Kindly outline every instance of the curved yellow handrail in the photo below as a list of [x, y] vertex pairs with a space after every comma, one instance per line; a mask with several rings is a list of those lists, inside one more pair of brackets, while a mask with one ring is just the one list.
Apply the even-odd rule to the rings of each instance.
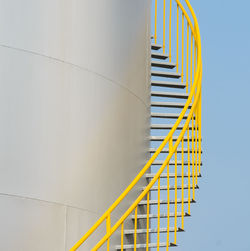
[[[201, 132], [201, 89], [202, 73], [201, 44], [199, 26], [194, 12], [188, 0], [185, 0], [187, 6], [193, 18], [194, 24], [192, 22], [185, 9], [179, 0], [175, 0], [182, 13], [186, 19], [188, 27], [190, 27], [191, 33], [194, 40], [194, 52], [197, 47], [197, 53], [195, 57], [197, 57], [196, 68], [194, 62], [194, 69], [195, 71], [193, 84], [191, 79], [190, 83], [191, 89], [187, 101], [176, 122], [166, 137], [147, 163], [131, 183], [111, 206], [89, 230], [70, 250], [73, 251], [77, 250], [92, 234], [104, 221], [106, 221], [107, 227], [107, 232], [104, 236], [95, 246], [92, 251], [98, 250], [104, 243], [108, 241], [112, 234], [121, 226], [123, 231], [123, 223], [135, 209], [137, 213], [137, 206], [146, 195], [148, 199], [150, 190], [160, 177], [163, 171], [164, 171], [170, 160], [176, 151], [178, 146], [183, 139], [186, 132], [189, 131], [189, 126], [191, 119], [193, 124], [194, 117], [197, 121], [199, 146], [196, 150], [196, 154], [199, 154], [198, 163], [196, 162], [199, 166], [199, 172], [200, 174]], [[135, 186], [147, 171], [165, 147], [168, 142], [169, 144], [169, 154], [160, 168], [148, 185], [116, 223], [111, 228], [111, 214], [116, 207], [120, 204], [127, 195]], [[182, 129], [173, 147], [171, 147], [172, 138], [190, 106], [191, 106], [188, 116]], [[155, 16], [155, 32], [156, 32], [157, 23], [157, 16]], [[157, 8], [157, 0], [155, 0], [155, 8]], [[154, 37], [156, 43], [157, 35], [155, 33]], [[121, 243], [123, 246], [123, 238], [121, 238]], [[192, 64], [189, 70], [192, 71]], [[155, 11], [155, 15], [157, 15], [157, 9]], [[192, 125], [192, 134], [194, 129]], [[148, 244], [148, 236], [147, 238], [147, 246]], [[194, 154], [194, 149], [191, 150]], [[135, 239], [135, 245], [136, 243], [136, 237]], [[164, 1], [164, 7], [165, 5], [165, 0]], [[189, 56], [193, 57], [192, 54]], [[109, 250], [108, 246], [107, 250]], [[197, 144], [197, 137], [196, 142]], [[190, 191], [190, 184], [189, 189]]]

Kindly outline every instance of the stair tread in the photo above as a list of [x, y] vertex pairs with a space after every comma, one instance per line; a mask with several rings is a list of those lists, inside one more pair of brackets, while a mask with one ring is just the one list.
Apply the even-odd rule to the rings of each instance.
[[[176, 119], [174, 118], [178, 119], [180, 115], [179, 113], [153, 113], [155, 112], [151, 113], [151, 117], [165, 118], [169, 118]], [[188, 117], [188, 115], [184, 115], [183, 118], [183, 119], [187, 119]]]
[[180, 88], [184, 89], [186, 86], [186, 84], [181, 82], [182, 83], [178, 82], [163, 81], [157, 80], [152, 80], [151, 83], [152, 86], [168, 87], [175, 88]]
[[163, 68], [172, 69], [176, 67], [176, 64], [174, 63], [168, 62], [152, 61], [151, 62], [151, 66], [154, 67], [158, 67]]
[[163, 59], [167, 59], [168, 57], [168, 55], [162, 53], [156, 52], [152, 52], [151, 55], [152, 58]]
[[[168, 186], [164, 185], [161, 185], [160, 188], [160, 190], [168, 190]], [[158, 186], [154, 186], [149, 190], [152, 191], [156, 191], [158, 190]], [[188, 183], [187, 185], [186, 183], [183, 187], [183, 189], [188, 189], [189, 187]], [[169, 186], [169, 190], [175, 190], [175, 186]], [[181, 190], [182, 188], [181, 184], [180, 186], [179, 184], [177, 187], [177, 190]], [[195, 189], [199, 189], [199, 186], [197, 185], [195, 185]], [[143, 187], [142, 190], [143, 190], [147, 187]], [[191, 189], [193, 188], [191, 184]]]
[[181, 76], [181, 74], [176, 72], [172, 72], [160, 71], [151, 71], [151, 75], [154, 76], [163, 77], [176, 78], [180, 78]]
[[[167, 137], [165, 136], [150, 136], [150, 140], [153, 141], [162, 141]], [[192, 141], [192, 135], [190, 135], [189, 138], [187, 136], [185, 136], [183, 137], [184, 141], [187, 141], [189, 139], [189, 141]], [[179, 136], [174, 136], [172, 137], [173, 141], [176, 141], [177, 140]], [[196, 140], [194, 136], [194, 138], [194, 143]], [[198, 137], [197, 139], [197, 143], [199, 141]], [[191, 150], [190, 151], [191, 153]]]
[[151, 94], [151, 96], [166, 97], [172, 98], [176, 98], [187, 99], [189, 96], [189, 94], [183, 93], [168, 92], [152, 91]]
[[[185, 104], [185, 103], [169, 102], [151, 102], [151, 106], [154, 107], [165, 107], [180, 108], [184, 108]], [[192, 105], [189, 105], [189, 107], [190, 109]]]
[[[155, 161], [151, 164], [154, 165], [163, 165], [164, 161], [165, 160], [158, 160], [160, 161]], [[175, 160], [171, 160], [170, 162], [169, 160], [169, 165], [175, 165]], [[182, 161], [181, 160], [177, 160], [177, 164], [178, 166], [182, 165]], [[185, 167], [186, 166], [188, 165], [188, 161], [184, 161], [183, 163]], [[194, 163], [191, 161], [189, 162], [191, 166], [192, 165], [196, 163], [194, 161]], [[199, 164], [202, 165], [202, 162]], [[197, 163], [198, 165], [198, 162]]]
[[[158, 148], [149, 148], [149, 152], [152, 152], [150, 153], [156, 152]], [[164, 148], [161, 152], [162, 153], [169, 153], [169, 149], [168, 148]], [[180, 153], [182, 152], [182, 149], [181, 148], [177, 148], [177, 152]], [[187, 150], [189, 149], [185, 148], [183, 149], [184, 153], [187, 153], [189, 151]], [[201, 152], [202, 154], [202, 149]]]
[[[129, 234], [134, 234], [135, 232], [135, 230], [133, 229], [126, 229], [125, 231], [124, 229], [124, 234], [128, 235]], [[143, 234], [147, 233], [147, 229], [137, 229], [137, 234]], [[158, 231], [158, 229], [156, 228], [149, 228], [148, 231], [150, 233], [157, 233]], [[168, 228], [160, 228], [159, 231], [161, 233], [166, 233], [168, 230]], [[174, 227], [170, 227], [169, 230], [169, 232], [175, 232], [175, 228]], [[177, 228], [177, 232], [184, 232], [184, 230], [180, 228]]]
[[[129, 249], [134, 249], [134, 244], [126, 244], [122, 246], [124, 247], [123, 248], [124, 250]], [[158, 245], [157, 243], [149, 243], [148, 246], [150, 248], [156, 248]], [[138, 244], [137, 243], [136, 248], [146, 248], [147, 246], [147, 244]], [[166, 247], [166, 243], [165, 242], [163, 243], [159, 243], [159, 248], [160, 247]], [[176, 244], [170, 243], [169, 247], [171, 247], [178, 246]], [[115, 247], [116, 250], [120, 250], [121, 248], [121, 246], [119, 245]]]
[[[177, 212], [177, 217], [182, 217], [182, 216], [186, 217], [190, 217], [191, 215], [186, 212], [184, 214], [181, 212]], [[147, 219], [147, 214], [139, 214], [138, 216], [137, 214], [137, 219]], [[149, 214], [149, 218], [158, 218], [158, 214]], [[168, 214], [160, 214], [160, 218], [167, 218], [168, 216]], [[172, 218], [175, 217], [175, 213], [170, 213], [169, 216], [170, 217]], [[135, 219], [135, 215], [132, 215], [131, 218], [134, 219]]]
[[[150, 173], [148, 173], [144, 176], [146, 176], [146, 178], [154, 178], [156, 174]], [[192, 177], [193, 175], [193, 173], [188, 174], [186, 171], [183, 176], [185, 178]], [[159, 176], [162, 178], [166, 178], [168, 177], [167, 173], [163, 173]], [[175, 178], [175, 173], [169, 173], [169, 177], [171, 178]], [[177, 173], [177, 178], [181, 178], [182, 176], [182, 174], [181, 173]], [[201, 174], [199, 173], [198, 172], [197, 177], [201, 177]], [[196, 177], [196, 174], [195, 175]]]
[[162, 45], [153, 43], [152, 45], [151, 43], [151, 49], [154, 50], [158, 50], [162, 48]]
[[[181, 204], [182, 202], [186, 204], [187, 202], [188, 204], [189, 200], [188, 198], [184, 198], [183, 200], [179, 198], [180, 199], [174, 200], [169, 200], [169, 204], [173, 204], [178, 203], [176, 204]], [[149, 204], [151, 205], [155, 205], [158, 204], [158, 200], [149, 200]], [[147, 200], [143, 200], [141, 201], [140, 201], [138, 205], [147, 205]], [[160, 200], [160, 204], [168, 204], [168, 200]], [[196, 201], [192, 199], [190, 199], [190, 203], [196, 203]]]
[[[174, 124], [151, 124], [151, 129], [172, 129], [174, 125]], [[177, 128], [177, 130], [183, 129], [184, 125], [179, 125]]]

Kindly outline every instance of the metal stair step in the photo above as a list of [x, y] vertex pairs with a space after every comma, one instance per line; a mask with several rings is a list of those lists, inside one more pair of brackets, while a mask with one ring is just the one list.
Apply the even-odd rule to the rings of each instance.
[[[155, 161], [151, 164], [154, 165], [161, 165], [159, 166], [163, 165], [164, 161], [165, 160], [158, 160], [160, 161]], [[182, 165], [182, 161], [181, 160], [177, 160], [177, 166], [181, 166]], [[175, 165], [175, 161], [174, 160], [170, 160], [172, 161], [169, 161], [169, 165]], [[184, 161], [184, 166], [188, 166], [188, 161]], [[191, 161], [189, 162], [190, 166], [194, 164], [195, 166], [195, 161], [194, 163]], [[202, 162], [200, 164], [202, 167]], [[198, 165], [198, 162], [197, 163]]]
[[[123, 250], [132, 249], [136, 248], [134, 247], [134, 244], [133, 244], [127, 244], [123, 245]], [[156, 243], [149, 243], [148, 246], [148, 248], [157, 248], [158, 246], [158, 244]], [[139, 249], [140, 248], [147, 248], [147, 244], [137, 244], [136, 247], [137, 248]], [[159, 243], [159, 247], [166, 247], [166, 243], [165, 242], [163, 243]], [[117, 250], [121, 250], [121, 246], [120, 245], [116, 245], [118, 246], [115, 246], [116, 251]], [[170, 243], [169, 247], [175, 247], [178, 245], [171, 243]]]
[[[184, 108], [185, 104], [185, 103], [168, 102], [151, 102], [151, 107], [160, 107], [175, 108]], [[188, 108], [190, 109], [192, 105], [188, 105], [190, 106]]]
[[[174, 124], [152, 124], [151, 127], [151, 129], [155, 129], [164, 130], [162, 129], [166, 130], [164, 129], [171, 130], [173, 128]], [[177, 130], [181, 130], [183, 129], [184, 125], [179, 125], [177, 128]]]
[[[124, 230], [124, 234], [126, 235], [130, 235], [135, 233], [135, 230], [133, 229], [126, 229], [128, 230]], [[147, 233], [147, 229], [137, 229], [136, 233], [139, 234], [145, 234]], [[150, 233], [157, 233], [158, 231], [158, 229], [156, 228], [149, 228], [148, 231]], [[168, 229], [166, 228], [160, 228], [159, 231], [161, 233], [167, 233], [168, 231]], [[174, 227], [170, 227], [169, 230], [169, 232], [175, 232], [175, 228]], [[176, 231], [179, 232], [183, 232], [185, 231], [181, 228], [177, 228]]]
[[[151, 153], [155, 153], [157, 150], [157, 148], [150, 148], [149, 151]], [[162, 153], [169, 153], [169, 149], [168, 148], [164, 148], [161, 152]], [[182, 149], [181, 148], [177, 148], [177, 153], [182, 153]], [[184, 148], [183, 151], [184, 153], [188, 153], [188, 149], [186, 148]], [[202, 149], [201, 152], [202, 154]], [[191, 154], [191, 151], [190, 152]]]
[[[150, 173], [148, 173], [144, 176], [146, 176], [146, 178], [150, 179], [154, 178], [156, 174]], [[193, 175], [193, 173], [188, 174], [187, 172], [183, 174], [183, 177], [186, 178], [190, 177], [190, 179]], [[166, 178], [168, 177], [167, 173], [162, 173], [160, 176], [160, 178]], [[175, 178], [175, 173], [169, 173], [169, 178]], [[182, 178], [182, 173], [177, 173], [177, 178]], [[200, 172], [199, 174], [198, 172], [197, 177], [199, 177], [200, 179], [201, 175]], [[196, 177], [196, 173], [194, 176]]]
[[[152, 191], [158, 191], [158, 186], [154, 186], [149, 190]], [[162, 186], [161, 184], [160, 189], [161, 190], [168, 190], [168, 187], [166, 186]], [[189, 189], [189, 185], [187, 184], [186, 183], [183, 187], [184, 191], [185, 190]], [[171, 186], [170, 185], [169, 190], [175, 190], [175, 186]], [[182, 190], [182, 186], [180, 185], [178, 185], [177, 188], [177, 190]], [[195, 185], [195, 189], [199, 189], [199, 186], [197, 185]], [[143, 187], [142, 190], [143, 190], [147, 187]], [[191, 189], [193, 188], [191, 184]]]
[[151, 96], [156, 97], [163, 97], [174, 98], [187, 99], [189, 95], [190, 94], [182, 93], [167, 92], [163, 92], [153, 91], [151, 92]]
[[179, 73], [173, 72], [157, 71], [151, 71], [151, 76], [163, 77], [172, 78], [180, 78], [181, 76], [181, 74]]
[[162, 48], [162, 45], [156, 44], [151, 44], [151, 49], [154, 50], [158, 50]]
[[[191, 215], [187, 213], [182, 214], [181, 212], [177, 212], [177, 217], [183, 217], [181, 216], [187, 217], [191, 217]], [[137, 215], [137, 219], [139, 220], [140, 219], [147, 219], [147, 214], [139, 214], [141, 215]], [[158, 218], [158, 215], [156, 214], [149, 214], [149, 219]], [[168, 218], [168, 214], [160, 214], [160, 218]], [[169, 216], [170, 218], [174, 218], [175, 217], [175, 213], [170, 213]], [[135, 219], [135, 215], [132, 215], [131, 218], [134, 219]]]
[[[179, 198], [179, 199], [176, 200], [178, 201], [173, 200], [169, 200], [169, 204], [176, 204], [174, 203], [180, 204], [185, 203], [185, 204], [189, 203], [189, 199], [188, 198], [184, 198], [183, 200]], [[149, 200], [149, 204], [152, 205], [156, 205], [158, 204], [158, 200]], [[147, 205], [147, 200], [143, 200], [137, 205]], [[168, 200], [160, 200], [160, 204], [162, 205], [164, 204], [168, 204]], [[192, 199], [190, 199], [190, 203], [196, 203], [196, 201]]]
[[156, 80], [152, 80], [151, 83], [152, 86], [163, 87], [173, 88], [177, 88], [184, 89], [186, 86], [186, 84], [184, 83], [173, 82], [165, 81]]
[[[162, 141], [167, 137], [165, 136], [150, 136], [150, 140], [153, 141]], [[178, 138], [178, 136], [173, 136], [172, 139], [174, 141], [176, 141]], [[186, 136], [183, 137], [184, 141], [188, 141], [188, 137]], [[189, 140], [191, 143], [192, 139], [192, 135], [189, 136]], [[195, 141], [195, 136], [194, 138], [194, 143]], [[197, 137], [197, 141], [198, 143], [198, 139]]]
[[[154, 118], [163, 118], [174, 119], [178, 119], [180, 115], [181, 114], [176, 113], [178, 114], [174, 113], [151, 113], [151, 117]], [[183, 119], [187, 119], [188, 117], [188, 115], [184, 115], [183, 118]]]
[[176, 67], [176, 64], [169, 62], [152, 61], [151, 61], [151, 67], [158, 67], [163, 68], [172, 69]]
[[152, 52], [151, 54], [151, 58], [160, 59], [164, 60], [168, 58], [168, 55], [161, 53], [156, 52]]

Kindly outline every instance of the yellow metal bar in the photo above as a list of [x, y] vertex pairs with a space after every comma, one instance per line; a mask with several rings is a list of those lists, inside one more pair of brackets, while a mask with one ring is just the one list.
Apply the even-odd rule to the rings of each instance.
[[123, 251], [124, 235], [124, 223], [122, 223], [121, 228], [121, 251]]
[[155, 45], [157, 42], [157, 0], [155, 0], [155, 35], [154, 33]]
[[[167, 165], [167, 237], [166, 250], [168, 251], [169, 247], [169, 235], [170, 219], [170, 177], [169, 162]], [[173, 142], [171, 137], [169, 143], [169, 154], [172, 150], [172, 146]]]
[[188, 156], [188, 214], [191, 214], [190, 206], [191, 196], [190, 192], [191, 188], [190, 175], [190, 145], [189, 140], [190, 142], [189, 137], [189, 127], [188, 125], [187, 134], [187, 140]]
[[164, 0], [163, 3], [163, 52], [165, 55], [166, 45], [166, 0]]
[[177, 34], [176, 32], [177, 36], [177, 38], [176, 42], [177, 40], [176, 51], [176, 71], [179, 72], [179, 7], [177, 4], [177, 28], [176, 26], [177, 30]]
[[172, 0], [170, 0], [170, 5], [169, 20], [169, 62], [171, 62], [172, 55], [170, 54], [172, 54], [171, 51], [171, 36], [172, 30], [171, 32], [172, 20]]
[[178, 199], [177, 194], [177, 171], [178, 173], [177, 166], [177, 150], [175, 153], [175, 221], [174, 236], [174, 244], [178, 243], [177, 242], [177, 197]]
[[193, 182], [192, 180], [193, 184], [193, 200], [195, 200], [195, 170], [194, 165], [195, 167], [194, 162], [195, 162], [194, 157], [194, 115], [193, 113], [192, 120], [192, 176]]
[[191, 32], [191, 42], [190, 40], [191, 45], [190, 58], [190, 88], [192, 88], [193, 84], [193, 75], [192, 77], [193, 69], [193, 61], [192, 63], [193, 59], [192, 61], [193, 57], [193, 35]]
[[135, 219], [134, 226], [135, 224], [134, 229], [134, 251], [136, 251], [137, 247], [136, 249], [137, 243], [137, 206], [135, 209]]
[[189, 88], [189, 24], [187, 24], [187, 58], [186, 73], [186, 91], [188, 94]]
[[184, 231], [184, 140], [182, 137], [182, 228]]
[[146, 244], [146, 251], [149, 251], [149, 191], [147, 194], [147, 229]]
[[181, 77], [181, 81], [183, 84], [184, 78], [184, 15], [182, 12], [182, 64]]
[[197, 151], [198, 147], [198, 137], [197, 133], [198, 129], [197, 126], [198, 128], [198, 108], [196, 111], [195, 127], [195, 170], [196, 178], [195, 183], [197, 186], [198, 182], [198, 149]]
[[[111, 230], [111, 219], [109, 214], [106, 220], [106, 231], [107, 235], [109, 235]], [[107, 251], [111, 250], [110, 249], [110, 238], [108, 238], [107, 241]]]
[[158, 215], [157, 219], [158, 217], [157, 222], [157, 251], [159, 251], [160, 245], [160, 178], [158, 178]]

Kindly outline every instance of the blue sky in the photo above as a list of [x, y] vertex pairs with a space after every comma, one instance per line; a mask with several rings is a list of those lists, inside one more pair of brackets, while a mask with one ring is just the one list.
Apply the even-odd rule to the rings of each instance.
[[175, 250], [180, 251], [250, 251], [250, 164], [249, 160], [250, 140], [249, 124], [250, 106], [250, 39], [250, 1], [216, 0], [190, 0], [196, 13], [200, 27], [202, 40], [203, 70], [203, 133], [203, 177], [200, 181], [200, 189], [197, 199], [198, 203], [192, 207], [192, 217], [186, 223], [186, 233], [179, 235], [180, 246]]

